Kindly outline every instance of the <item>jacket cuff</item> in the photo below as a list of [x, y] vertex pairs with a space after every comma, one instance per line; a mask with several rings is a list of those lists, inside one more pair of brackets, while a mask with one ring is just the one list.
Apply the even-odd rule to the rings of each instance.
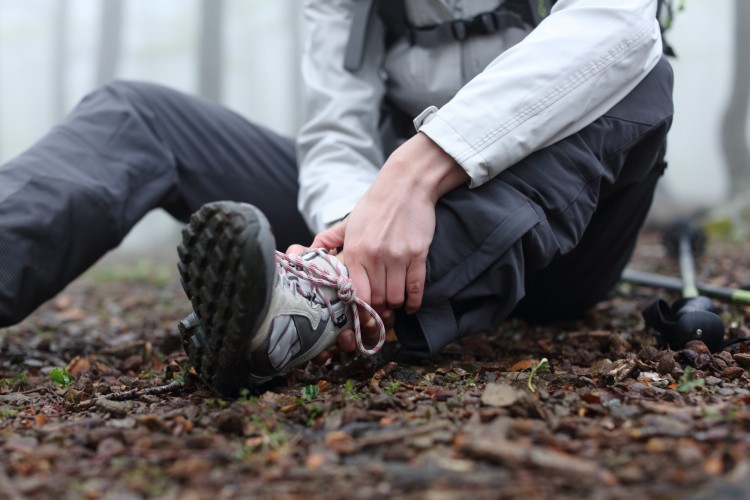
[[414, 125], [417, 132], [422, 132], [437, 144], [447, 153], [454, 158], [459, 165], [466, 171], [470, 178], [469, 188], [475, 188], [490, 180], [488, 161], [480, 154], [452, 127], [440, 116], [436, 107], [431, 106], [417, 116], [414, 120]]

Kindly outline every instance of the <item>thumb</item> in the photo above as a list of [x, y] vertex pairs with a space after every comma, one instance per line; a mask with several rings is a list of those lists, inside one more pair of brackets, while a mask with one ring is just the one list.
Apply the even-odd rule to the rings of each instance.
[[314, 248], [324, 248], [329, 250], [333, 250], [343, 246], [345, 233], [346, 219], [345, 219], [332, 226], [332, 227], [317, 234], [311, 246]]

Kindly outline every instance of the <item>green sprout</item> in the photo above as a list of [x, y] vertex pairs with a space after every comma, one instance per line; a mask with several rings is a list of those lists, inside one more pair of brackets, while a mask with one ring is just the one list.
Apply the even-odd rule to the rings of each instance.
[[357, 390], [354, 383], [351, 379], [347, 379], [344, 384], [343, 388], [344, 396], [346, 400], [355, 401], [361, 400], [361, 397], [357, 394]]
[[319, 395], [320, 389], [317, 385], [308, 385], [303, 387], [301, 395], [302, 401], [311, 401]]
[[536, 390], [533, 384], [533, 379], [538, 372], [550, 372], [549, 362], [547, 358], [542, 358], [538, 364], [532, 368], [528, 378], [528, 388], [533, 394]]
[[692, 391], [696, 388], [705, 386], [705, 378], [695, 378], [693, 368], [689, 366], [686, 366], [683, 374], [680, 378], [678, 384], [677, 391], [683, 393], [688, 393]]
[[59, 367], [51, 370], [49, 375], [51, 380], [61, 387], [69, 388], [69, 386], [73, 383], [74, 379], [68, 370], [64, 367]]
[[399, 381], [390, 381], [385, 389], [386, 391], [389, 395], [393, 395], [400, 390], [401, 386], [401, 385]]

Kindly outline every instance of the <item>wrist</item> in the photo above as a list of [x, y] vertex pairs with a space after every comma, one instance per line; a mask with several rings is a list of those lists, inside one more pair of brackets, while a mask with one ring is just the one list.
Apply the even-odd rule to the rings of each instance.
[[443, 195], [461, 185], [467, 184], [470, 178], [464, 169], [446, 152], [426, 135], [420, 132], [413, 137], [398, 149], [384, 165], [383, 170], [392, 171], [397, 177], [398, 182], [412, 191], [414, 195], [422, 194], [435, 203]]

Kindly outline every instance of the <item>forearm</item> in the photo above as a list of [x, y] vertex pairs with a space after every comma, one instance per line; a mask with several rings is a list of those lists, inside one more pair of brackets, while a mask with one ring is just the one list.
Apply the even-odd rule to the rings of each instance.
[[441, 109], [430, 115], [420, 129], [451, 155], [470, 174], [472, 187], [479, 186], [528, 155], [582, 129], [599, 117], [629, 93], [656, 64], [661, 56], [661, 40], [655, 14], [655, 0], [624, 0], [616, 2], [603, 2], [599, 0], [559, 0], [552, 14], [521, 42], [498, 57]]

